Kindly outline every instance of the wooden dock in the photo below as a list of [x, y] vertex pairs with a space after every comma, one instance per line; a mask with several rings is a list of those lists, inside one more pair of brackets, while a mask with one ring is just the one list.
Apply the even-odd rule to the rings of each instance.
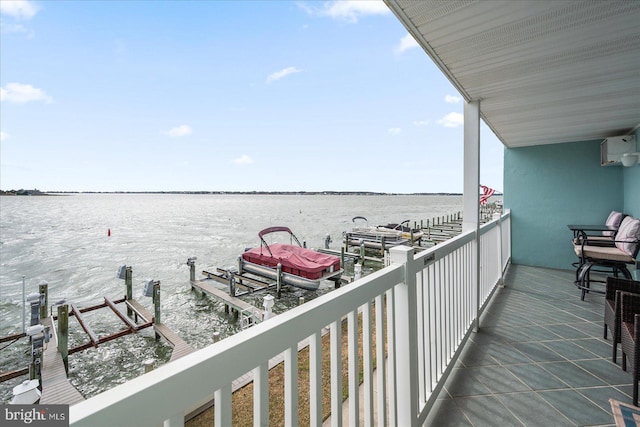
[[55, 326], [51, 317], [48, 317], [41, 320], [42, 325], [46, 327], [50, 326], [51, 337], [49, 342], [43, 352], [43, 357], [41, 369], [42, 387], [42, 394], [40, 400], [40, 404], [67, 404], [72, 405], [85, 399], [80, 393], [70, 382], [67, 375], [62, 357], [57, 348], [57, 334]]
[[262, 321], [262, 310], [236, 297], [230, 295], [226, 292], [218, 288], [208, 281], [208, 279], [191, 281], [191, 286], [223, 302], [227, 308], [230, 307], [237, 313], [241, 313], [250, 318], [255, 323]]
[[[41, 369], [42, 387], [42, 395], [39, 404], [65, 404], [72, 405], [85, 399], [69, 381], [61, 353], [58, 350], [57, 328], [53, 322], [53, 317], [48, 317], [41, 320], [43, 326], [50, 327], [51, 338], [44, 351]], [[167, 341], [173, 347], [170, 362], [195, 351], [195, 349], [164, 324], [157, 324], [152, 313], [135, 300], [126, 300], [125, 304], [135, 313], [135, 320], [141, 319], [144, 324], [140, 326], [113, 307], [114, 302], [105, 297], [105, 306], [111, 307], [119, 316], [128, 327], [128, 330], [122, 331], [111, 336], [99, 339], [84, 322], [80, 313], [85, 310], [79, 310], [72, 305], [72, 311], [90, 338], [90, 342], [74, 350], [79, 351], [99, 344], [114, 337], [122, 336], [123, 332], [132, 333], [141, 327], [145, 327], [152, 322], [156, 333]], [[88, 309], [91, 310], [104, 305], [99, 305]], [[72, 348], [70, 353], [75, 352]]]
[[[173, 348], [172, 354], [170, 360], [170, 362], [195, 351], [195, 349], [181, 338], [169, 328], [163, 324], [158, 324], [154, 322], [153, 326], [156, 333], [163, 337]], [[149, 312], [139, 303], [135, 300], [129, 300], [125, 302], [136, 314], [138, 316], [142, 317], [145, 321], [149, 321], [153, 320], [153, 315]]]

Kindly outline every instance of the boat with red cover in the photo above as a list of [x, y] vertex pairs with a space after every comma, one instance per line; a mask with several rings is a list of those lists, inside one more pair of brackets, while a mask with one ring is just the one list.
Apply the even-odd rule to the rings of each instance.
[[[242, 254], [242, 270], [254, 274], [274, 279], [278, 277], [277, 265], [281, 266], [283, 283], [309, 290], [317, 290], [322, 280], [339, 280], [343, 271], [340, 265], [340, 258], [335, 256], [322, 253], [302, 247], [298, 239], [287, 226], [275, 226], [264, 229], [258, 233], [261, 242], [260, 247], [249, 249]], [[268, 233], [285, 232], [289, 234], [290, 244], [280, 243], [268, 244], [264, 238]]]

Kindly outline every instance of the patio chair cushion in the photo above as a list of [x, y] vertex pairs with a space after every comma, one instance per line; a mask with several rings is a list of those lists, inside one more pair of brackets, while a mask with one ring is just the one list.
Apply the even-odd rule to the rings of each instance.
[[[623, 219], [624, 215], [620, 212], [614, 210], [610, 214], [607, 219], [605, 223], [608, 227], [609, 226], [619, 227]], [[615, 232], [611, 231], [603, 231], [602, 234], [604, 236], [610, 237], [615, 235]]]
[[623, 251], [617, 247], [599, 246], [587, 245], [583, 246], [579, 245], [574, 245], [574, 250], [577, 256], [581, 258], [598, 259], [602, 259], [614, 261], [619, 261], [625, 263], [634, 263], [635, 259], [632, 255]]
[[640, 240], [640, 220], [629, 216], [625, 217], [620, 226], [615, 238], [617, 248], [621, 251], [633, 257], [636, 253], [636, 249]]

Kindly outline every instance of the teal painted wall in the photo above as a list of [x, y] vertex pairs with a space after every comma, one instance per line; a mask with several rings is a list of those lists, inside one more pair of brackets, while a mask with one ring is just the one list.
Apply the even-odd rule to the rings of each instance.
[[[632, 192], [631, 185], [623, 186], [623, 169], [630, 169], [619, 166], [600, 167], [600, 141], [590, 141], [505, 149], [504, 162], [504, 206], [512, 211], [512, 263], [563, 269], [572, 269], [571, 265], [576, 259], [571, 241], [572, 235], [566, 224], [598, 224], [604, 222], [611, 210], [625, 210], [625, 193]], [[635, 171], [629, 180], [635, 182], [638, 176]]]
[[[624, 212], [637, 218], [640, 218], [640, 164], [629, 168], [624, 168], [623, 174], [624, 196]], [[636, 151], [640, 152], [640, 128], [635, 130], [636, 140]]]

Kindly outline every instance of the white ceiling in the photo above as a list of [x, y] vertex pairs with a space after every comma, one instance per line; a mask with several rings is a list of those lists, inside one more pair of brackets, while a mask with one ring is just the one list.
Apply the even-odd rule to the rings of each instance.
[[608, 136], [624, 135], [640, 124], [640, 0], [603, 1], [517, 0], [498, 1], [494, 0], [384, 0], [389, 7], [460, 92], [467, 101], [479, 100], [482, 118], [507, 147], [514, 147], [602, 139]]

